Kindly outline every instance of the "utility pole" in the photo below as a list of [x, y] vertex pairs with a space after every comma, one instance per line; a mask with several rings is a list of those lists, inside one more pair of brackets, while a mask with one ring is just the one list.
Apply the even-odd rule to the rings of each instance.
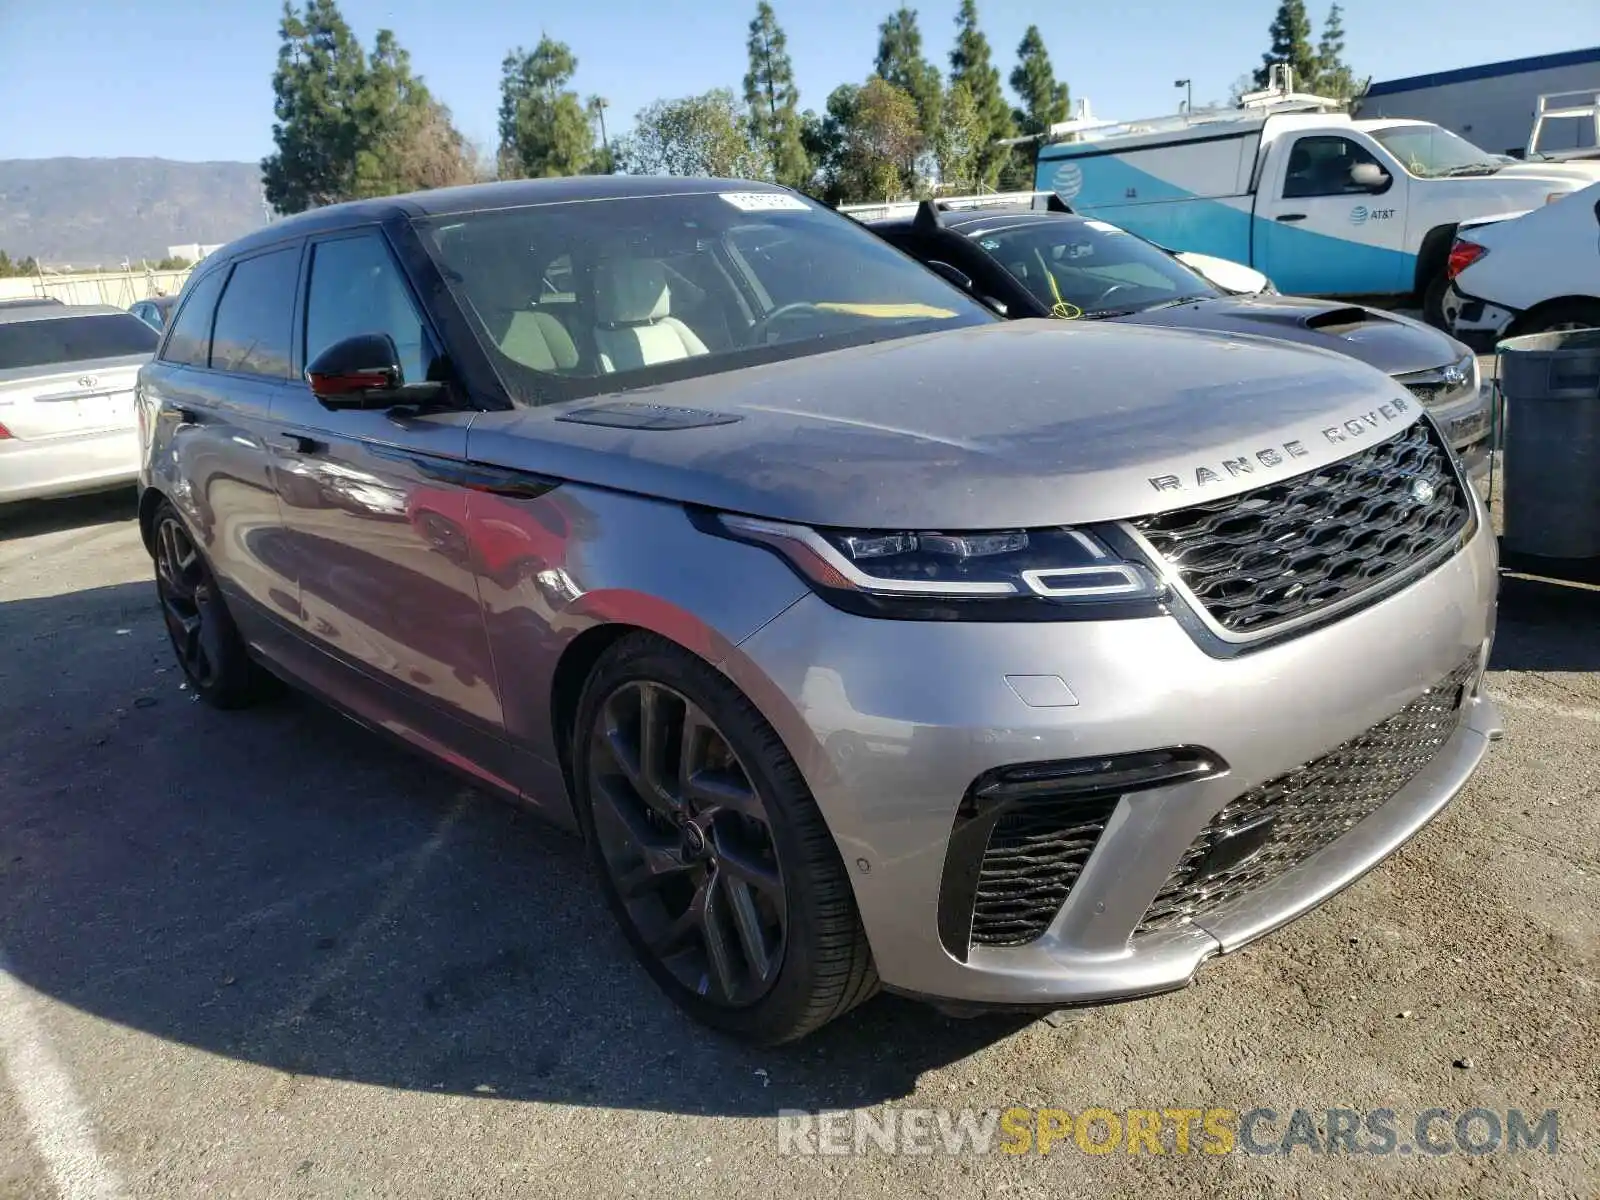
[[1187, 98], [1183, 107], [1183, 111], [1188, 112], [1192, 112], [1192, 79], [1181, 79], [1174, 82], [1175, 88], [1182, 88], [1186, 89]]
[[596, 95], [589, 98], [589, 106], [596, 116], [599, 124], [601, 137], [601, 147], [605, 151], [608, 173], [614, 173], [615, 164], [611, 154], [606, 128], [604, 114], [609, 102], [602, 96]]

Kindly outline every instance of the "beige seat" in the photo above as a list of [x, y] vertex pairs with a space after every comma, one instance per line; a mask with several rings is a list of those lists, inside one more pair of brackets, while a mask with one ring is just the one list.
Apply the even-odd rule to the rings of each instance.
[[578, 363], [578, 353], [572, 337], [556, 317], [544, 312], [521, 310], [512, 313], [507, 327], [498, 344], [501, 351], [515, 361], [533, 369], [547, 371], [572, 369]]
[[670, 314], [670, 289], [661, 263], [646, 259], [618, 259], [601, 264], [596, 276], [597, 323], [594, 334], [602, 369], [607, 372], [622, 371], [679, 360], [708, 353], [708, 349], [691, 328]]

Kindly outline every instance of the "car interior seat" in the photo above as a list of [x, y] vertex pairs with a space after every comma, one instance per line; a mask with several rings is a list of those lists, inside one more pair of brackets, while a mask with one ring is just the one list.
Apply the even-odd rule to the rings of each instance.
[[708, 353], [706, 345], [685, 323], [671, 315], [671, 293], [663, 264], [651, 259], [618, 259], [601, 262], [596, 274], [597, 323], [594, 334], [602, 371], [613, 372], [675, 361]]
[[473, 299], [490, 337], [503, 354], [522, 365], [541, 371], [571, 370], [578, 365], [579, 355], [571, 334], [553, 314], [533, 310], [527, 263], [525, 259], [483, 264], [477, 272]]

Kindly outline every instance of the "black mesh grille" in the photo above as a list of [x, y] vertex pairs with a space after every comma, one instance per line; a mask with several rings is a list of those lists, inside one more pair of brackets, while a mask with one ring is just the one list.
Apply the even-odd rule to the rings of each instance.
[[1257, 633], [1360, 594], [1401, 575], [1435, 550], [1451, 543], [1467, 526], [1472, 514], [1450, 458], [1429, 420], [1420, 420], [1396, 436], [1361, 453], [1302, 475], [1226, 498], [1140, 519], [1133, 523], [1216, 622], [1231, 633]]
[[1088, 802], [1074, 798], [1043, 798], [1002, 816], [994, 827], [982, 861], [972, 915], [971, 941], [975, 944], [998, 946], [1020, 945], [1040, 937], [1061, 908], [1101, 835], [1119, 798], [1112, 796]]
[[[1394, 715], [1327, 754], [1238, 797], [1223, 808], [1189, 848], [1149, 908], [1137, 931], [1141, 933], [1175, 926], [1263, 886], [1308, 859], [1372, 813], [1412, 780], [1453, 736], [1461, 719], [1467, 689], [1477, 672], [1477, 658], [1468, 661]], [[1230, 843], [1235, 838], [1247, 838], [1249, 853], [1240, 855]]]

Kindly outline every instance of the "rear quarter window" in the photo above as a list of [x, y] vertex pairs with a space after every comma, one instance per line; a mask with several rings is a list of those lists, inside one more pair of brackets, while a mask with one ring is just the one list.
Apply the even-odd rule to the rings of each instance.
[[299, 245], [238, 261], [232, 271], [217, 307], [212, 336], [210, 366], [217, 370], [286, 379], [290, 373], [293, 314], [301, 253]]
[[119, 313], [55, 318], [44, 320], [0, 323], [0, 370], [48, 366], [91, 360], [153, 353], [159, 340], [154, 330], [131, 314]]
[[211, 340], [211, 329], [217, 301], [228, 270], [223, 269], [214, 271], [197, 281], [184, 302], [160, 355], [161, 360], [172, 364], [204, 368], [208, 365]]

